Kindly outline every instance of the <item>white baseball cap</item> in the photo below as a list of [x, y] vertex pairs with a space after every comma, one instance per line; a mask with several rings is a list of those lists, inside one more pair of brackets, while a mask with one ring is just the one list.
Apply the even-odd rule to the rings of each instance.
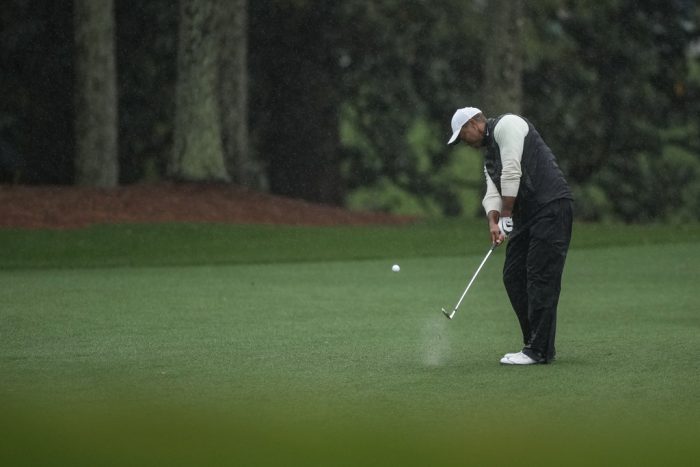
[[482, 113], [480, 109], [473, 107], [465, 107], [457, 110], [454, 114], [452, 118], [451, 125], [453, 133], [447, 144], [450, 145], [456, 141], [462, 127], [472, 118], [477, 114]]

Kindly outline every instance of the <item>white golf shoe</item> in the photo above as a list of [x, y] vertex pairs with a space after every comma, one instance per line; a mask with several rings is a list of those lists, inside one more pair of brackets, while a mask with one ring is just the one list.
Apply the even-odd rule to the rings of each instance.
[[516, 353], [510, 353], [505, 355], [500, 361], [500, 363], [510, 365], [526, 365], [537, 364], [538, 362], [522, 352]]

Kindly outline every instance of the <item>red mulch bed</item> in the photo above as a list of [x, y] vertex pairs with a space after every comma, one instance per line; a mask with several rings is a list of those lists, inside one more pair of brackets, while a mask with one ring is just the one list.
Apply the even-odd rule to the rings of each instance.
[[42, 186], [0, 185], [0, 228], [55, 229], [80, 228], [96, 224], [127, 223], [157, 223], [180, 222], [248, 224], [272, 224], [325, 226], [338, 225], [401, 224], [411, 223], [415, 218], [395, 216], [383, 213], [352, 212], [344, 209], [270, 195], [227, 184], [189, 184], [160, 183], [131, 185], [111, 189], [65, 186]]

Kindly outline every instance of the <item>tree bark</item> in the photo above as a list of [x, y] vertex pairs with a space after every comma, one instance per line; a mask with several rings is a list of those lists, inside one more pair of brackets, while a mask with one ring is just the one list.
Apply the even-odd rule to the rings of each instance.
[[488, 115], [496, 116], [505, 113], [520, 113], [522, 109], [522, 91], [523, 17], [523, 0], [491, 0], [487, 9], [488, 27], [487, 41], [488, 45], [485, 62], [484, 91], [485, 89], [484, 112]]
[[248, 65], [247, 60], [248, 38], [248, 15], [247, 0], [217, 0], [218, 14], [218, 27], [220, 43], [219, 78], [218, 92], [220, 105], [222, 141], [227, 170], [233, 181], [244, 186], [259, 187], [259, 170], [253, 159], [249, 148], [248, 111]]
[[103, 187], [114, 187], [118, 185], [118, 107], [116, 85], [115, 37], [113, 0], [74, 0], [74, 22], [76, 54], [75, 85], [75, 101], [76, 109], [75, 124], [76, 146], [75, 169], [75, 182], [79, 185]]
[[174, 130], [174, 147], [169, 172], [170, 178], [186, 181], [230, 181], [224, 160], [218, 100], [217, 95], [217, 81], [219, 50], [219, 44], [216, 31], [215, 0], [180, 0], [180, 13], [178, 63], [178, 72], [176, 88], [176, 110]]

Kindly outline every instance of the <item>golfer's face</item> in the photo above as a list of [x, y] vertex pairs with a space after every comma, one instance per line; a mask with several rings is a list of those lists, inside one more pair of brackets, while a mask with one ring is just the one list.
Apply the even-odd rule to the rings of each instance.
[[459, 138], [466, 143], [472, 147], [477, 148], [481, 146], [482, 139], [483, 135], [477, 124], [474, 120], [469, 120], [460, 130]]

